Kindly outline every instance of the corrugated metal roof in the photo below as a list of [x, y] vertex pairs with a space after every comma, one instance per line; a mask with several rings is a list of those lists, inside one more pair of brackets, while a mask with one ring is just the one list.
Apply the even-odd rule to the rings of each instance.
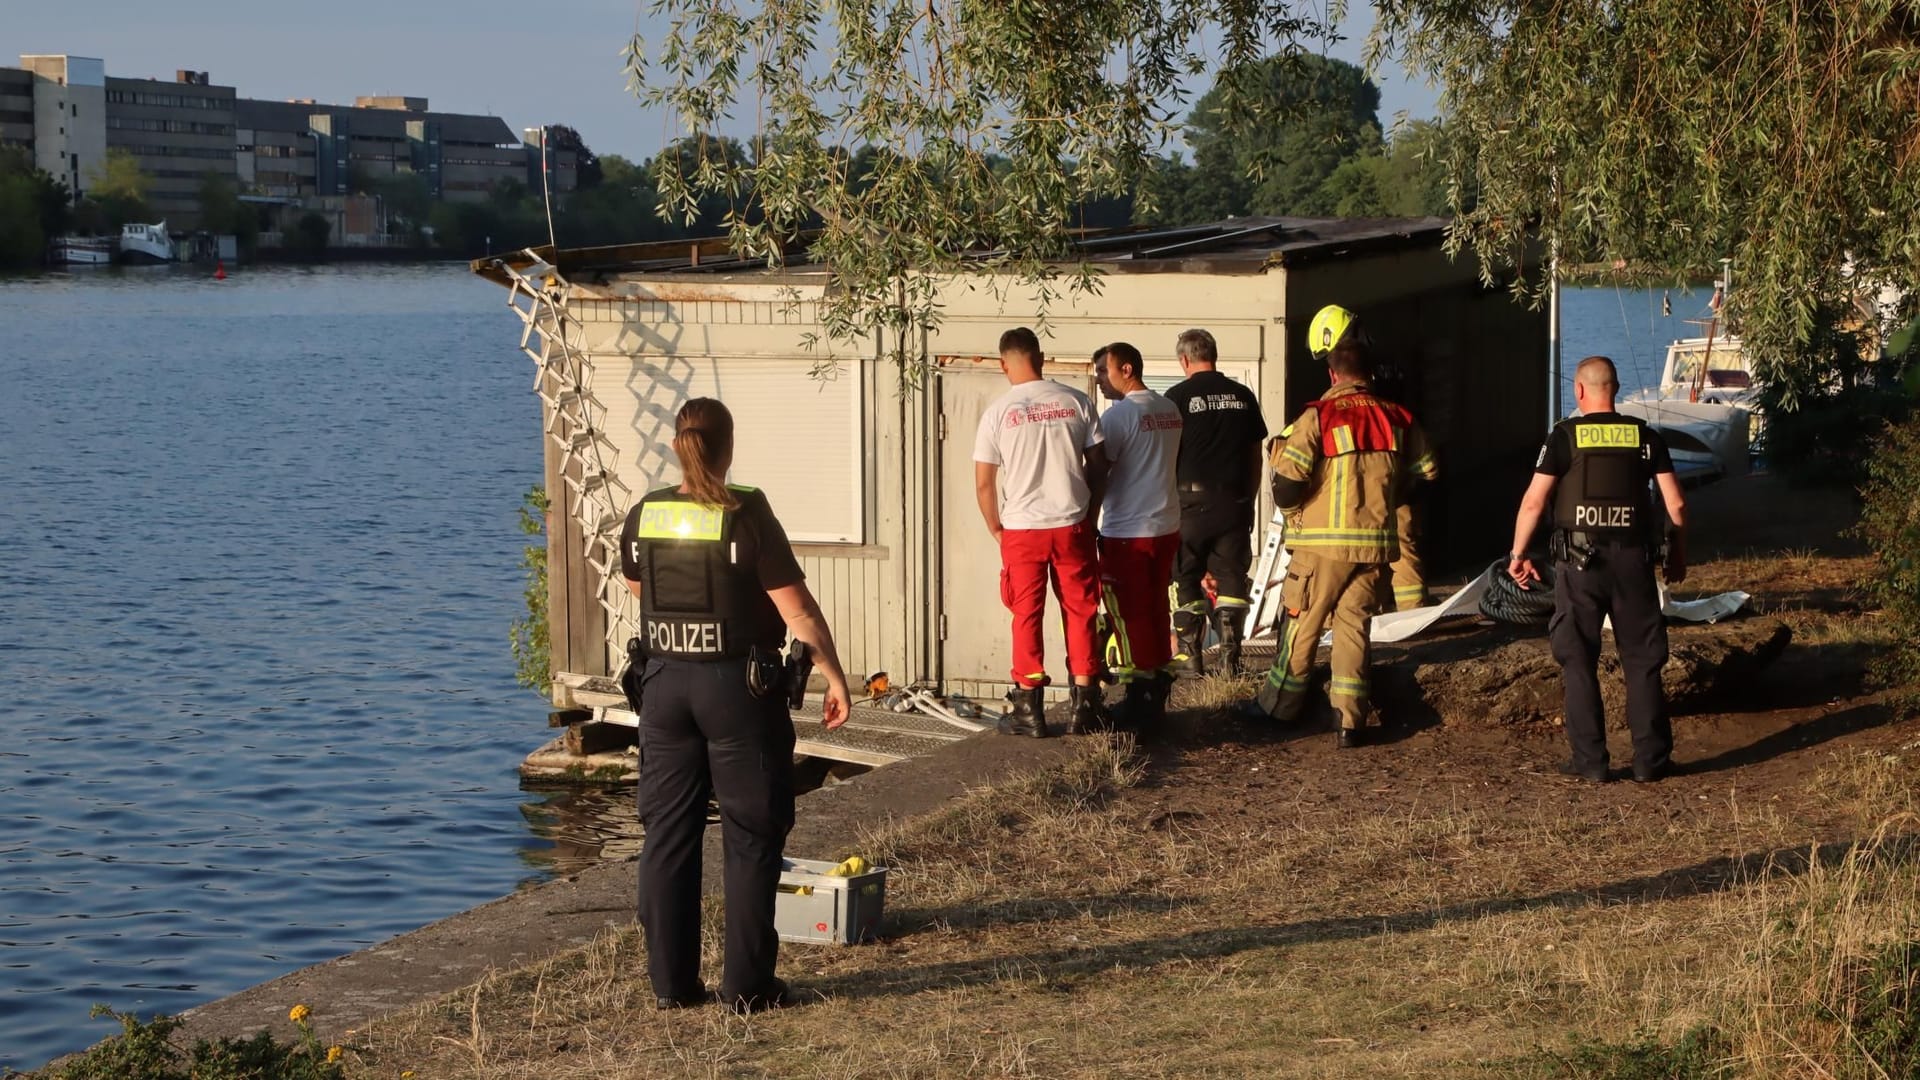
[[[1164, 272], [1258, 273], [1275, 266], [1290, 266], [1353, 254], [1440, 246], [1449, 221], [1443, 218], [1375, 218], [1241, 217], [1196, 226], [1135, 228], [1086, 232], [1073, 239], [1071, 259], [1081, 259], [1119, 271]], [[473, 272], [507, 283], [495, 266], [501, 260], [523, 267], [542, 260], [571, 278], [656, 273], [765, 272], [764, 263], [733, 258], [724, 236], [688, 240], [557, 250], [548, 247], [473, 261]], [[804, 270], [814, 265], [797, 257], [784, 270]], [[790, 248], [798, 252], [812, 237], [808, 234]], [[985, 260], [998, 253], [982, 251], [969, 256]]]

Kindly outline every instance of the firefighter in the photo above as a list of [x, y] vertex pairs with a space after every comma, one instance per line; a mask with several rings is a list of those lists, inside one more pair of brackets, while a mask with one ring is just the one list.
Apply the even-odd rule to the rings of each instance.
[[827, 685], [822, 714], [828, 729], [844, 724], [850, 709], [849, 693], [827, 624], [763, 492], [725, 483], [733, 453], [733, 419], [720, 401], [700, 397], [679, 409], [672, 445], [682, 468], [682, 483], [650, 492], [629, 513], [621, 538], [623, 574], [641, 606], [639, 743], [643, 762], [637, 800], [646, 838], [639, 861], [639, 916], [644, 928], [650, 978], [659, 1009], [686, 1007], [715, 1000], [699, 977], [702, 839], [710, 795], [719, 803], [724, 845], [725, 948], [718, 1001], [737, 1013], [785, 1005], [789, 988], [774, 974], [778, 943], [773, 914], [785, 839], [794, 819], [792, 756], [795, 744], [780, 654], [788, 635], [810, 646]]
[[[1217, 371], [1218, 349], [1213, 335], [1204, 329], [1189, 329], [1178, 336], [1175, 349], [1185, 378], [1164, 395], [1184, 416], [1176, 471], [1180, 504], [1180, 546], [1176, 557], [1174, 629], [1179, 643], [1172, 667], [1181, 674], [1205, 674], [1203, 654], [1210, 617], [1221, 640], [1221, 668], [1230, 675], [1237, 672], [1244, 625], [1247, 615], [1255, 504], [1262, 469], [1260, 447], [1268, 432], [1256, 397], [1248, 387]], [[1210, 601], [1201, 581], [1210, 572], [1216, 581], [1218, 594]]]
[[1248, 713], [1284, 721], [1297, 720], [1304, 707], [1318, 639], [1329, 620], [1333, 630], [1332, 677], [1328, 695], [1338, 714], [1338, 745], [1344, 749], [1360, 745], [1368, 711], [1369, 623], [1387, 603], [1390, 564], [1398, 557], [1398, 503], [1414, 478], [1432, 480], [1437, 470], [1423, 434], [1406, 408], [1379, 398], [1369, 390], [1369, 352], [1350, 311], [1332, 304], [1318, 311], [1308, 329], [1309, 352], [1327, 363], [1332, 386], [1270, 445], [1274, 502], [1288, 514], [1286, 541], [1292, 557], [1282, 587], [1283, 618], [1277, 630], [1277, 657]]
[[984, 523], [1002, 553], [1001, 597], [1012, 616], [1013, 687], [999, 729], [1005, 734], [1047, 737], [1043, 695], [1049, 680], [1045, 667], [1043, 625], [1049, 579], [1061, 606], [1071, 690], [1068, 734], [1092, 732], [1109, 724], [1098, 681], [1101, 671], [1098, 637], [1099, 578], [1096, 529], [1107, 470], [1101, 432], [1088, 395], [1041, 376], [1044, 358], [1034, 331], [1022, 326], [1004, 333], [999, 342], [1001, 368], [1011, 387], [985, 410], [977, 428], [973, 455], [977, 501]]
[[1595, 355], [1580, 362], [1574, 378], [1578, 414], [1556, 425], [1541, 450], [1517, 517], [1507, 573], [1524, 588], [1541, 577], [1526, 550], [1543, 518], [1551, 514], [1550, 556], [1555, 564], [1555, 611], [1550, 630], [1553, 653], [1562, 666], [1565, 728], [1571, 753], [1560, 772], [1599, 783], [1611, 779], [1597, 669], [1603, 621], [1610, 617], [1626, 684], [1626, 713], [1633, 744], [1632, 779], [1652, 783], [1671, 772], [1672, 734], [1660, 675], [1670, 649], [1655, 576], [1663, 536], [1649, 490], [1657, 485], [1671, 528], [1665, 535], [1664, 578], [1671, 584], [1685, 580], [1684, 498], [1664, 439], [1641, 420], [1613, 412], [1618, 376], [1611, 359]]

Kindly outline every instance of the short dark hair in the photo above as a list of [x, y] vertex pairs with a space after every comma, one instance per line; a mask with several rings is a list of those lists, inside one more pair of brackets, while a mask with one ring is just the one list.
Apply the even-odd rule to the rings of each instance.
[[1342, 338], [1327, 355], [1327, 363], [1330, 371], [1339, 376], [1350, 378], [1368, 378], [1372, 373], [1371, 359], [1365, 347], [1350, 336]]
[[1099, 363], [1103, 356], [1111, 366], [1117, 368], [1122, 367], [1131, 369], [1133, 377], [1142, 377], [1144, 369], [1144, 359], [1138, 349], [1129, 343], [1123, 342], [1115, 342], [1099, 350], [1095, 355], [1095, 362]]
[[1003, 333], [999, 340], [999, 353], [1004, 354], [1011, 352], [1020, 353], [1038, 364], [1043, 354], [1036, 334], [1028, 327], [1017, 327]]

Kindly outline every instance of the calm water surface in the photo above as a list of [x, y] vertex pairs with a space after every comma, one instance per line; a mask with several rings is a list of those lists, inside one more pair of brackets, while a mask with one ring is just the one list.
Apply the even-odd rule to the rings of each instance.
[[0, 281], [0, 682], [6, 735], [0, 753], [0, 1066], [27, 1067], [109, 1033], [109, 1024], [85, 1020], [90, 1004], [171, 1013], [418, 926], [542, 878], [560, 862], [593, 857], [602, 837], [566, 802], [520, 791], [513, 766], [544, 734], [542, 701], [514, 684], [505, 634], [521, 607], [517, 502], [541, 478], [537, 404], [502, 291], [454, 266], [246, 270], [219, 284], [197, 271], [105, 272]]
[[[0, 1066], [29, 1067], [109, 1033], [84, 1017], [92, 1003], [170, 1013], [383, 939], [636, 843], [628, 799], [548, 797], [521, 791], [513, 767], [544, 735], [540, 699], [513, 684], [505, 633], [521, 608], [517, 501], [541, 477], [537, 407], [502, 292], [456, 266], [245, 270], [218, 284], [199, 271], [167, 270], [0, 280], [0, 676], [7, 737], [0, 748]], [[1667, 339], [1688, 334], [1705, 296], [1674, 293], [1672, 319], [1661, 319], [1658, 291], [1570, 290], [1566, 298], [1566, 355], [1614, 354], [1630, 387], [1654, 380]]]

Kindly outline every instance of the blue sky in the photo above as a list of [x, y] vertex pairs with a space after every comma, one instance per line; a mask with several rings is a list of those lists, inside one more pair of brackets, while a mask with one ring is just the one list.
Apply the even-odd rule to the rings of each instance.
[[[214, 82], [237, 87], [242, 96], [271, 99], [310, 98], [346, 104], [362, 93], [426, 96], [437, 110], [500, 114], [514, 130], [540, 123], [570, 123], [596, 151], [644, 159], [677, 134], [660, 114], [643, 111], [626, 91], [618, 53], [637, 28], [648, 33], [647, 0], [561, 0], [544, 4], [495, 0], [328, 0], [324, 3], [218, 0], [71, 0], [61, 3], [0, 0], [0, 65], [11, 66], [20, 53], [65, 53], [103, 58], [110, 75], [171, 78], [177, 68], [208, 70]], [[1433, 115], [1435, 93], [1395, 72], [1375, 73], [1383, 88], [1382, 122], [1390, 127], [1398, 110], [1419, 118]], [[1344, 30], [1350, 39], [1332, 52], [1355, 61], [1371, 16], [1368, 4], [1356, 4]]]

